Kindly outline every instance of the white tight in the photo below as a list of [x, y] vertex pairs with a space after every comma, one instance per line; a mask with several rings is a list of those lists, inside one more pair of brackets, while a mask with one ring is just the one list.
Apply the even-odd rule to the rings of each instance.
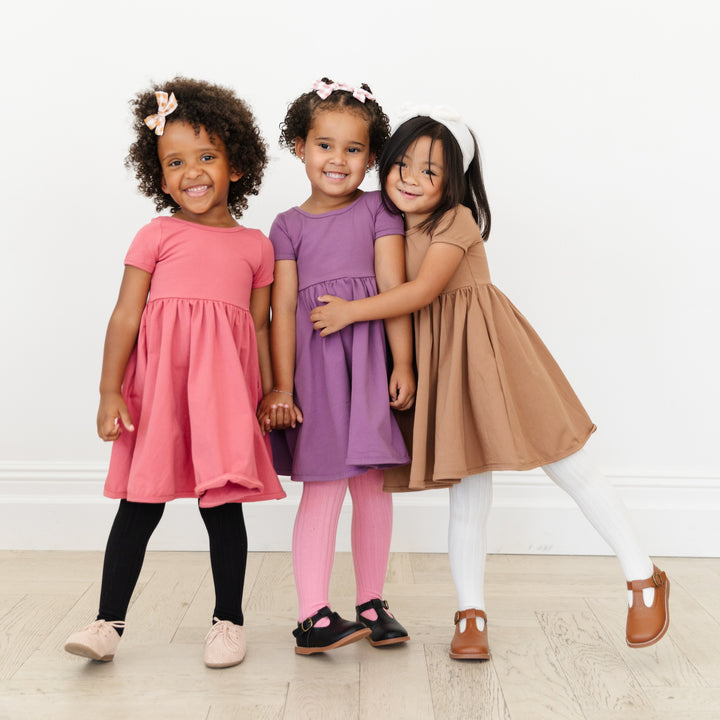
[[487, 550], [487, 522], [492, 502], [492, 473], [488, 472], [467, 477], [450, 488], [450, 517], [448, 531], [448, 549], [450, 568], [459, 599], [458, 609], [463, 610], [473, 608], [485, 610], [484, 587], [485, 562]]
[[[653, 574], [653, 564], [636, 536], [627, 511], [616, 490], [595, 467], [586, 451], [581, 449], [569, 457], [543, 467], [544, 471], [556, 484], [570, 495], [593, 526], [616, 554], [628, 581], [646, 579]], [[492, 473], [488, 472], [467, 477], [450, 488], [449, 555], [450, 567], [458, 595], [458, 610], [472, 608], [485, 610], [484, 587], [485, 558], [487, 551], [487, 521], [492, 500]], [[651, 605], [655, 591], [650, 588], [643, 591], [644, 604]]]

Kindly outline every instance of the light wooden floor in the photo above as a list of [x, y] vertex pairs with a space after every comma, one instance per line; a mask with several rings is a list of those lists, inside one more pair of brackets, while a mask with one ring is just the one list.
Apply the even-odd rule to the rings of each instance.
[[[658, 559], [671, 578], [671, 628], [661, 643], [643, 650], [629, 650], [624, 644], [625, 592], [619, 565], [613, 557], [494, 556], [487, 561], [487, 597], [492, 658], [489, 662], [459, 662], [448, 659], [455, 601], [446, 555], [393, 554], [385, 594], [412, 637], [407, 645], [377, 649], [364, 642], [321, 655], [302, 657], [293, 653], [296, 598], [288, 553], [251, 553], [246, 584], [247, 657], [240, 666], [223, 670], [208, 670], [202, 663], [203, 642], [212, 609], [212, 582], [206, 553], [149, 553], [129, 614], [128, 626], [113, 663], [93, 663], [62, 652], [65, 636], [95, 617], [102, 558], [100, 553], [0, 551], [0, 719], [21, 720], [76, 718], [206, 720], [285, 718], [380, 719], [608, 720], [612, 718], [717, 720], [720, 716], [720, 559]], [[337, 554], [331, 590], [332, 606], [347, 617], [353, 617], [354, 585], [350, 555]]]

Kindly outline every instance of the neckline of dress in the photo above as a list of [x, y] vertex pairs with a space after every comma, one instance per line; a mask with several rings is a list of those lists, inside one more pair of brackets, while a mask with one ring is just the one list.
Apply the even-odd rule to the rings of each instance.
[[322, 213], [312, 213], [306, 210], [304, 210], [299, 206], [295, 206], [294, 210], [296, 210], [305, 216], [313, 218], [320, 218], [330, 216], [336, 214], [341, 214], [347, 211], [360, 201], [368, 193], [363, 190], [357, 198], [347, 205], [333, 210], [329, 210]]
[[186, 220], [170, 215], [159, 215], [158, 219], [171, 221], [174, 223], [179, 223], [196, 228], [219, 232], [233, 232], [242, 229], [246, 229], [244, 225], [238, 224], [234, 226], [226, 227], [207, 225]]

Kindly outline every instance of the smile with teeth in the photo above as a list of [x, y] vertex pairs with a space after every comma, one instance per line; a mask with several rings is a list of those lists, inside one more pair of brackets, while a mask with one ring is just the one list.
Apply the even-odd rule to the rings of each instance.
[[206, 193], [209, 188], [209, 185], [199, 185], [197, 186], [193, 186], [185, 189], [184, 192], [192, 197], [199, 197]]
[[331, 179], [343, 179], [347, 177], [347, 173], [334, 172], [330, 171], [325, 171], [324, 174], [327, 177]]

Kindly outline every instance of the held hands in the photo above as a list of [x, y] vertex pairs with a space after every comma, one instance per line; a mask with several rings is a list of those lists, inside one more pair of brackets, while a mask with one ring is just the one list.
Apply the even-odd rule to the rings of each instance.
[[294, 400], [291, 394], [273, 390], [265, 395], [259, 404], [256, 416], [264, 435], [275, 429], [284, 429], [290, 427], [294, 428], [298, 422], [302, 423], [304, 417], [299, 407], [294, 404]]
[[97, 431], [100, 438], [105, 441], [113, 441], [119, 438], [124, 429], [131, 432], [135, 429], [132, 422], [127, 406], [119, 392], [101, 393], [100, 403], [97, 418]]
[[327, 303], [321, 306], [317, 306], [310, 312], [310, 320], [313, 324], [314, 330], [321, 330], [320, 335], [324, 337], [342, 329], [352, 322], [348, 308], [349, 302], [341, 298], [330, 295], [319, 296], [317, 301]]

